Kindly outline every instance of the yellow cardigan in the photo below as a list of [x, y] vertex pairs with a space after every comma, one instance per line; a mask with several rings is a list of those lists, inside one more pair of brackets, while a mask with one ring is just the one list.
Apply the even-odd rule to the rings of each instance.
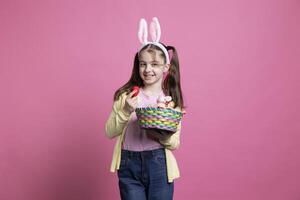
[[[132, 115], [127, 113], [123, 109], [125, 104], [125, 100], [127, 96], [125, 92], [119, 97], [119, 99], [114, 102], [112, 111], [105, 125], [106, 135], [108, 138], [112, 138], [117, 137], [117, 140], [115, 144], [111, 165], [110, 172], [114, 172], [119, 169], [121, 157], [121, 147], [128, 123]], [[177, 132], [172, 135], [172, 136], [165, 140], [159, 140], [160, 143], [165, 147], [166, 161], [167, 170], [168, 182], [173, 182], [173, 180], [181, 176], [180, 174], [176, 160], [171, 150], [179, 149], [178, 148], [180, 144], [180, 139], [181, 121], [178, 126]], [[181, 111], [179, 107], [175, 109]]]

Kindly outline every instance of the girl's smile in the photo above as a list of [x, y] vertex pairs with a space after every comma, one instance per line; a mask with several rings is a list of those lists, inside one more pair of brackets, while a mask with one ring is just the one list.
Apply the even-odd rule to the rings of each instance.
[[146, 80], [149, 79], [150, 79], [156, 75], [146, 74], [144, 74], [144, 76]]

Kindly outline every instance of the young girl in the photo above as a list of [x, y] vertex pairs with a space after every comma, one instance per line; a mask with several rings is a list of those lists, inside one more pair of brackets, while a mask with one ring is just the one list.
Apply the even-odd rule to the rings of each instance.
[[[180, 139], [181, 122], [179, 124], [176, 132], [170, 136], [159, 137], [155, 130], [151, 130], [140, 129], [135, 111], [137, 107], [155, 106], [159, 98], [166, 96], [171, 96], [173, 101], [174, 109], [182, 112], [184, 107], [180, 83], [179, 63], [177, 53], [175, 48], [171, 46], [166, 46], [159, 42], [160, 38], [160, 26], [157, 18], [153, 18], [150, 28], [150, 32], [152, 37], [152, 42], [147, 42], [147, 24], [145, 20], [141, 18], [139, 31], [138, 35], [142, 46], [135, 56], [131, 78], [127, 83], [116, 91], [114, 95], [114, 102], [112, 111], [106, 123], [106, 135], [110, 138], [117, 137], [112, 160], [111, 167], [112, 172], [118, 171], [120, 195], [122, 200], [173, 200], [174, 180], [180, 176], [176, 160], [171, 151], [179, 147]], [[140, 89], [138, 95], [134, 96], [136, 91], [132, 91], [133, 86], [138, 86]], [[168, 50], [172, 50], [172, 56], [170, 60]]]

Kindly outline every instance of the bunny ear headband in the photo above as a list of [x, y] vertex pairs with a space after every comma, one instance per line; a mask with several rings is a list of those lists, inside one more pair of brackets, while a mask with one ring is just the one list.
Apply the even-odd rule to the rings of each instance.
[[165, 55], [167, 64], [170, 64], [170, 61], [168, 52], [166, 48], [160, 43], [159, 42], [161, 34], [161, 31], [159, 22], [157, 18], [155, 17], [154, 16], [150, 25], [150, 32], [152, 40], [152, 42], [148, 42], [147, 37], [148, 39], [147, 23], [145, 19], [143, 18], [140, 19], [138, 35], [140, 41], [142, 45], [140, 49], [140, 50], [145, 46], [148, 44], [152, 44], [157, 46], [162, 50]]

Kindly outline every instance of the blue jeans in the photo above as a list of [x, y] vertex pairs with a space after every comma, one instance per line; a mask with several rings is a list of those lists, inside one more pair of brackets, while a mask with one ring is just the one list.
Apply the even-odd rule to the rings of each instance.
[[121, 160], [120, 169], [118, 170], [119, 186], [121, 198], [123, 200], [173, 200], [174, 182], [168, 184], [167, 175], [166, 165], [165, 148], [155, 150], [138, 152], [134, 151], [122, 150], [121, 155]]

